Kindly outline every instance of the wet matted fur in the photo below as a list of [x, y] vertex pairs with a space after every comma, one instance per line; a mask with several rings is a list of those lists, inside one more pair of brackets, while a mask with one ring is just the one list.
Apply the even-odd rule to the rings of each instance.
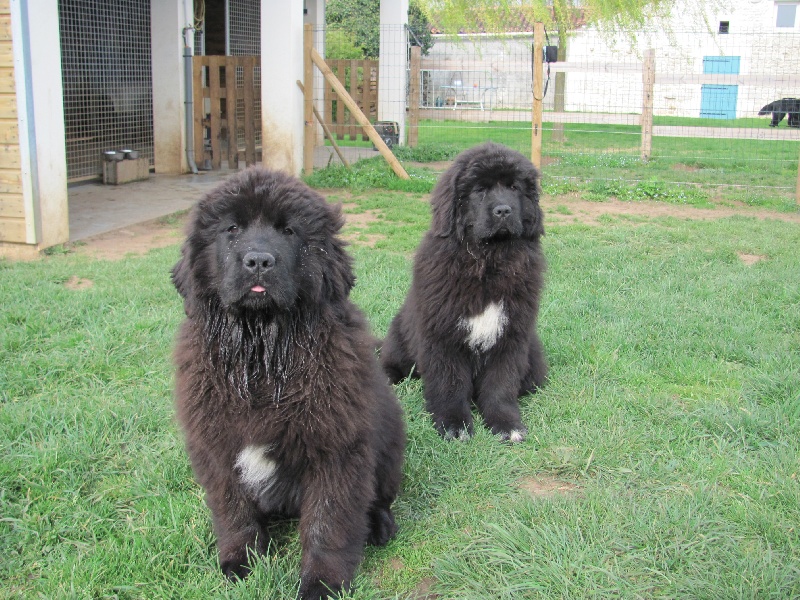
[[408, 375], [423, 377], [425, 402], [438, 431], [446, 437], [466, 438], [472, 433], [471, 403], [475, 405], [492, 432], [507, 440], [522, 441], [527, 431], [521, 420], [517, 398], [544, 385], [547, 374], [547, 361], [535, 327], [546, 265], [539, 241], [544, 232], [538, 171], [526, 157], [499, 144], [486, 143], [462, 152], [439, 180], [431, 198], [433, 219], [416, 253], [411, 287], [402, 307], [391, 324], [381, 352], [382, 365], [394, 384]]
[[193, 210], [180, 260], [173, 269], [173, 282], [183, 298], [186, 317], [180, 329], [175, 350], [177, 413], [197, 480], [203, 486], [212, 515], [222, 571], [231, 578], [248, 574], [248, 550], [264, 553], [268, 543], [266, 526], [273, 517], [298, 517], [302, 549], [300, 597], [318, 599], [349, 585], [366, 543], [385, 544], [397, 531], [390, 507], [399, 491], [405, 436], [400, 406], [375, 357], [375, 342], [360, 311], [348, 299], [354, 280], [350, 259], [337, 235], [342, 225], [341, 211], [294, 177], [262, 169], [250, 169], [229, 179], [202, 199]]

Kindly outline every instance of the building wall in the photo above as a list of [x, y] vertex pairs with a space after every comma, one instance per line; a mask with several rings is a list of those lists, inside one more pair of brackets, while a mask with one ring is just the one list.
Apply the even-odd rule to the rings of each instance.
[[[10, 82], [3, 86], [1, 120], [4, 138], [0, 145], [0, 172], [5, 177], [0, 195], [0, 203], [4, 208], [0, 220], [0, 255], [10, 257], [34, 257], [41, 249], [67, 242], [69, 238], [63, 94], [61, 75], [61, 52], [58, 44], [36, 44], [36, 40], [57, 40], [59, 31], [58, 0], [0, 0], [0, 15], [4, 24], [10, 23], [10, 37], [7, 32], [0, 43], [0, 69], [13, 83], [13, 93], [9, 90]], [[16, 139], [13, 133], [16, 122]]]
[[[655, 49], [656, 84], [654, 90], [654, 114], [699, 118], [703, 83], [709, 83], [710, 79], [703, 77], [703, 58], [709, 56], [740, 56], [739, 76], [728, 76], [718, 82], [738, 86], [737, 117], [755, 117], [762, 106], [778, 98], [800, 96], [800, 18], [793, 29], [775, 28], [775, 0], [736, 0], [730, 9], [715, 9], [710, 5], [706, 13], [692, 3], [678, 3], [666, 25], [656, 23], [648, 30], [633, 35], [611, 35], [591, 28], [577, 32], [570, 41], [568, 61], [609, 65], [610, 73], [574, 73], [567, 76], [566, 105], [568, 111], [640, 112], [642, 101], [641, 71], [636, 68], [647, 48]], [[718, 33], [721, 20], [729, 23], [729, 34]], [[623, 71], [619, 65], [629, 61], [630, 68]]]
[[[570, 36], [566, 63], [552, 63], [549, 91], [544, 100], [544, 110], [552, 110], [555, 73], [563, 70], [566, 74], [566, 111], [639, 114], [642, 107], [642, 62], [645, 50], [652, 47], [655, 51], [654, 115], [700, 117], [703, 83], [716, 82], [738, 86], [737, 117], [756, 116], [762, 106], [781, 97], [800, 97], [800, 10], [794, 29], [775, 28], [776, 0], [734, 0], [732, 9], [710, 9], [705, 13], [689, 0], [675, 7], [665, 26], [657, 20], [647, 30], [630, 34], [613, 34], [592, 28], [575, 31]], [[466, 88], [488, 85], [494, 88], [488, 95], [494, 108], [530, 109], [531, 100], [531, 55], [532, 35], [513, 34], [502, 39], [485, 35], [462, 36], [457, 40], [444, 36], [435, 36], [435, 43], [428, 56], [422, 58], [422, 69], [430, 69], [427, 82], [435, 97], [422, 100], [432, 106], [442, 86], [449, 87], [456, 76]], [[713, 78], [703, 77], [703, 59], [707, 56], [740, 56], [740, 75]], [[730, 34], [718, 34], [719, 21], [728, 21]], [[550, 31], [550, 43], [558, 44], [556, 36]]]
[[25, 207], [22, 187], [20, 142], [17, 110], [12, 31], [10, 8], [10, 0], [0, 0], [0, 242], [22, 243], [26, 241]]

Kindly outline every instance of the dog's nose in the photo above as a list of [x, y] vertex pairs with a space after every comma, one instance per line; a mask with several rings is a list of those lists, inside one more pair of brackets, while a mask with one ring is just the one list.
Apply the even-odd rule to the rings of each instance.
[[272, 254], [265, 252], [247, 252], [243, 258], [243, 263], [246, 270], [256, 273], [260, 270], [265, 271], [274, 267], [276, 260]]
[[498, 218], [503, 218], [507, 217], [511, 214], [512, 210], [510, 206], [505, 204], [503, 204], [494, 207], [492, 211], [494, 216]]

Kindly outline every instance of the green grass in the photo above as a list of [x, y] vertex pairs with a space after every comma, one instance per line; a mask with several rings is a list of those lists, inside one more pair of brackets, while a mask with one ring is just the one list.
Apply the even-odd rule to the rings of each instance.
[[[564, 124], [564, 141], [553, 141], [553, 123], [545, 123], [542, 134], [544, 192], [551, 194], [579, 192], [585, 199], [599, 201], [610, 199], [631, 200], [645, 199], [702, 206], [743, 203], [756, 207], [787, 212], [798, 212], [795, 192], [800, 151], [800, 143], [793, 141], [654, 137], [651, 160], [640, 160], [640, 130], [639, 126], [576, 124]], [[350, 170], [335, 166], [317, 171], [306, 180], [316, 188], [342, 187], [357, 191], [373, 188], [423, 192], [431, 190], [437, 174], [432, 170], [409, 164], [451, 160], [460, 151], [484, 141], [497, 141], [528, 155], [531, 147], [530, 124], [525, 122], [495, 121], [484, 123], [427, 120], [419, 125], [419, 146], [415, 148], [397, 147], [396, 156], [406, 165], [412, 181], [399, 181], [380, 157], [360, 161]], [[759, 119], [741, 119], [730, 121], [660, 117], [656, 124], [731, 127], [766, 127]]]
[[[425, 588], [445, 599], [591, 598], [787, 598], [800, 596], [800, 337], [800, 281], [797, 277], [800, 225], [734, 216], [709, 222], [673, 219], [605, 220], [599, 225], [551, 225], [543, 242], [549, 265], [539, 327], [552, 368], [548, 387], [521, 402], [530, 438], [516, 447], [501, 444], [481, 428], [467, 444], [441, 441], [424, 414], [421, 383], [405, 382], [395, 388], [405, 411], [409, 437], [402, 494], [395, 505], [400, 535], [385, 548], [367, 548], [352, 599], [410, 598]], [[0, 261], [0, 598], [292, 598], [298, 584], [299, 548], [295, 523], [275, 527], [275, 546], [247, 582], [228, 585], [218, 571], [208, 513], [191, 473], [173, 417], [171, 347], [183, 309], [167, 275], [178, 254], [177, 245], [120, 261], [94, 260], [67, 250], [31, 263]], [[427, 206], [418, 192], [334, 193], [350, 213], [376, 216], [352, 233], [378, 236], [375, 246], [351, 245], [359, 279], [352, 298], [365, 310], [377, 334], [384, 334], [408, 287], [412, 253], [429, 220]], [[531, 480], [569, 484], [571, 491], [546, 497], [527, 492]], [[64, 284], [73, 276], [92, 281], [92, 287], [72, 290]], [[739, 253], [764, 257], [748, 267]]]

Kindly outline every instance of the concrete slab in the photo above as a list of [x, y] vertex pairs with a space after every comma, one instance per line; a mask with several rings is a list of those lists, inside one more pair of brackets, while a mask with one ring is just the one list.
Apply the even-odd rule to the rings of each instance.
[[204, 194], [232, 173], [226, 170], [202, 172], [197, 175], [152, 175], [146, 180], [120, 185], [107, 185], [93, 182], [69, 186], [68, 191], [70, 242], [75, 241], [138, 223], [155, 219], [189, 208]]
[[[151, 174], [147, 180], [118, 185], [107, 185], [97, 182], [90, 182], [71, 185], [68, 190], [69, 226], [71, 242], [162, 217], [190, 208], [206, 193], [236, 171], [225, 168], [215, 171], [202, 171], [198, 174], [170, 175]], [[315, 169], [341, 163], [332, 147], [316, 147], [315, 152]], [[369, 158], [380, 155], [370, 147], [342, 147], [343, 153], [351, 164], [362, 158]]]

